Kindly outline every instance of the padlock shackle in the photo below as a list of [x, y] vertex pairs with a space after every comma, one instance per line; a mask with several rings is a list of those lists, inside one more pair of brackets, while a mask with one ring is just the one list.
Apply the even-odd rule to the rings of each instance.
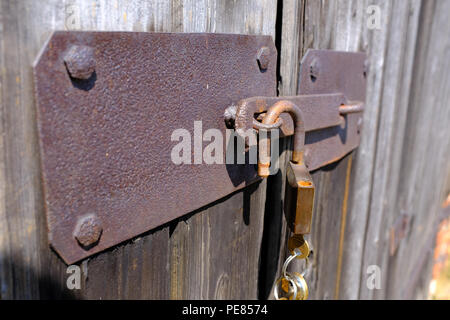
[[263, 124], [273, 124], [277, 120], [281, 113], [286, 112], [290, 114], [293, 120], [294, 124], [294, 145], [292, 157], [292, 162], [300, 164], [303, 163], [303, 152], [305, 140], [305, 129], [302, 112], [298, 106], [291, 102], [287, 100], [282, 100], [277, 102], [272, 106], [268, 110], [265, 116], [262, 121]]

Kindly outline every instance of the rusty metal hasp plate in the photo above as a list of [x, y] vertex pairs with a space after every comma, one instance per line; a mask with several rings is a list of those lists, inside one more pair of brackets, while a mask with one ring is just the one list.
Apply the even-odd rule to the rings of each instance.
[[[205, 138], [207, 129], [216, 129], [225, 137], [224, 111], [235, 110], [226, 120], [231, 120], [235, 129], [252, 129], [259, 116], [277, 101], [287, 100], [301, 108], [305, 133], [304, 160], [309, 172], [339, 159], [359, 145], [362, 110], [365, 98], [365, 54], [316, 50], [309, 50], [302, 61], [297, 97], [276, 97], [276, 50], [271, 37], [242, 35], [115, 32], [55, 32], [44, 47], [34, 66], [39, 136], [49, 238], [50, 243], [67, 263], [72, 263], [150, 230], [217, 200], [260, 179], [254, 164], [204, 164], [203, 151], [212, 139]], [[180, 165], [173, 162], [174, 145], [185, 139], [191, 148], [188, 153], [189, 164]], [[293, 134], [293, 122], [289, 115], [281, 114], [281, 133], [285, 136]]]
[[[51, 245], [67, 263], [72, 263], [143, 233], [221, 198], [259, 179], [254, 165], [228, 165], [222, 164], [204, 165], [192, 164], [176, 165], [171, 160], [171, 149], [176, 142], [170, 140], [175, 129], [186, 129], [193, 138], [194, 121], [202, 121], [203, 131], [214, 128], [224, 131], [223, 112], [229, 106], [248, 96], [276, 96], [276, 50], [271, 37], [221, 34], [188, 34], [120, 32], [54, 32], [35, 63], [34, 68], [42, 169], [49, 237]], [[204, 148], [210, 142], [202, 142]]]

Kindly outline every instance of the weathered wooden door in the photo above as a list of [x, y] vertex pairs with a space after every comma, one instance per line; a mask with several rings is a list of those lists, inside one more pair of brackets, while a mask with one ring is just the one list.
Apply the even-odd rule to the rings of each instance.
[[[299, 63], [308, 48], [367, 52], [367, 98], [364, 116], [362, 141], [359, 149], [338, 162], [314, 172], [313, 178], [317, 188], [312, 234], [309, 238], [313, 248], [312, 267], [308, 277], [312, 299], [403, 298], [419, 296], [425, 291], [415, 290], [427, 284], [426, 263], [436, 229], [441, 201], [449, 190], [449, 122], [448, 39], [450, 3], [444, 0], [378, 1], [255, 0], [237, 1], [170, 1], [2, 0], [0, 8], [1, 123], [0, 156], [0, 298], [159, 299], [250, 299], [271, 297], [271, 289], [287, 253], [285, 247], [288, 233], [282, 212], [284, 197], [285, 174], [284, 165], [278, 174], [219, 200], [203, 208], [81, 262], [82, 277], [81, 290], [69, 290], [66, 285], [67, 266], [48, 245], [41, 176], [32, 71], [32, 63], [53, 30], [139, 31], [148, 32], [198, 32], [260, 34], [272, 36], [278, 50], [278, 95], [296, 95], [298, 85]], [[403, 214], [409, 222], [409, 233], [396, 247], [391, 244], [397, 221]], [[380, 267], [381, 288], [366, 286], [369, 266]], [[284, 139], [281, 149], [282, 164], [289, 159], [290, 139]]]

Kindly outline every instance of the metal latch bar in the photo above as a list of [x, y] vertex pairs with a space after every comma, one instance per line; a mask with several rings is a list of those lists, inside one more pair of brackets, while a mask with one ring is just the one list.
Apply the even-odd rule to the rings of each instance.
[[[308, 139], [305, 146], [305, 163], [309, 170], [314, 170], [339, 159], [350, 151], [358, 144], [361, 126], [361, 117], [365, 104], [361, 101], [348, 101], [343, 94], [322, 94], [320, 95], [305, 95], [281, 97], [254, 97], [241, 100], [236, 107], [232, 106], [226, 110], [227, 122], [234, 123], [234, 128], [239, 132], [246, 132], [256, 127], [255, 121], [258, 116], [265, 113], [269, 107], [280, 101], [289, 101], [299, 107], [304, 118], [304, 129], [306, 133], [323, 129], [329, 129], [327, 133], [320, 134], [316, 132], [322, 139]], [[281, 122], [274, 127], [280, 127], [281, 136], [290, 136], [294, 134], [294, 126], [292, 117], [285, 113], [280, 114]], [[346, 143], [348, 138], [353, 143]], [[250, 140], [248, 146], [252, 146]]]

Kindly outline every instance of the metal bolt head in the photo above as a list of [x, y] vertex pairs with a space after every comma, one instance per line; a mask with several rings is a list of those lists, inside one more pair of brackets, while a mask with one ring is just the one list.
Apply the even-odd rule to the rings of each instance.
[[309, 75], [310, 73], [310, 78], [312, 82], [315, 82], [317, 78], [319, 75], [320, 71], [320, 67], [319, 63], [317, 59], [315, 59], [311, 62], [310, 66]]
[[368, 60], [366, 59], [365, 58], [363, 69], [363, 76], [366, 78], [369, 71], [369, 69], [370, 65]]
[[230, 105], [224, 112], [224, 120], [227, 128], [229, 129], [233, 129], [235, 126], [235, 121], [237, 110], [237, 106], [233, 105]]
[[82, 247], [87, 248], [91, 247], [97, 244], [101, 236], [103, 229], [100, 221], [96, 214], [89, 214], [79, 219], [74, 231], [74, 236], [78, 242]]
[[261, 47], [257, 55], [257, 59], [260, 70], [263, 71], [267, 69], [269, 65], [270, 61], [270, 50], [269, 48], [264, 46], [265, 47]]
[[359, 134], [361, 130], [363, 122], [362, 118], [360, 117], [357, 122], [357, 133]]
[[72, 78], [81, 79], [89, 79], [95, 70], [94, 48], [87, 46], [72, 45], [63, 58], [67, 69], [69, 73]]

